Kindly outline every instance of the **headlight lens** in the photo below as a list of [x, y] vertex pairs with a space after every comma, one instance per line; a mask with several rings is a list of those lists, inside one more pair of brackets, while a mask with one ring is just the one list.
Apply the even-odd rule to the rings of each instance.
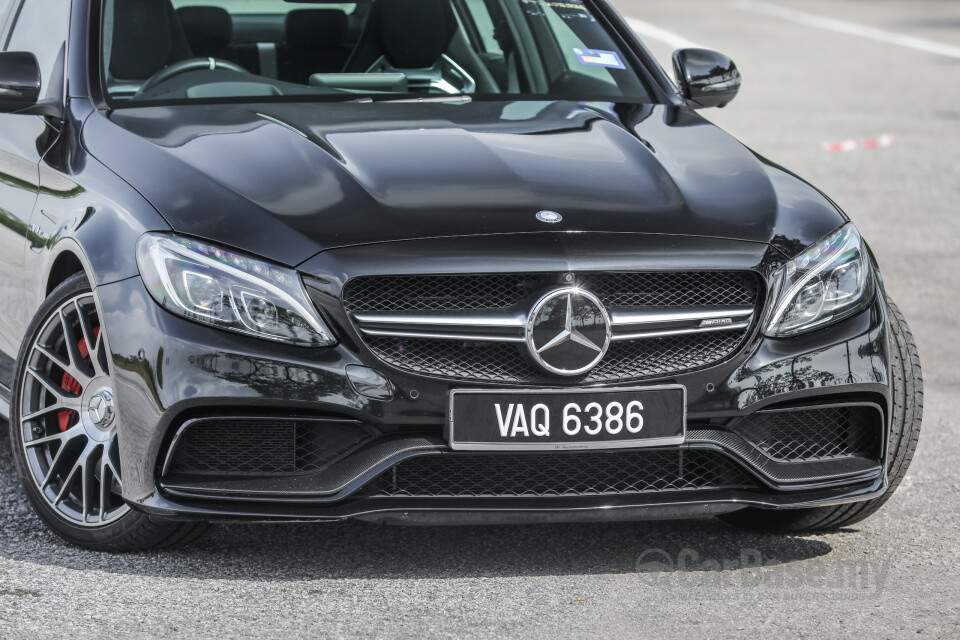
[[137, 251], [139, 269], [150, 293], [159, 304], [169, 311], [183, 317], [231, 331], [301, 346], [329, 346], [337, 342], [308, 298], [300, 278], [294, 271], [230, 251], [186, 238], [160, 234], [146, 234], [139, 241]]
[[776, 276], [782, 280], [781, 293], [766, 331], [770, 337], [783, 337], [797, 335], [848, 317], [862, 311], [872, 301], [873, 285], [869, 262], [860, 236], [855, 226], [851, 223], [817, 242], [784, 266]]

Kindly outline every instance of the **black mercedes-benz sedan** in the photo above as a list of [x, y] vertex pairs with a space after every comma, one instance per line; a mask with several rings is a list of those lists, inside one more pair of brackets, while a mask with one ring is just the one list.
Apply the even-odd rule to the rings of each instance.
[[70, 542], [103, 551], [154, 548], [188, 543], [215, 521], [358, 519], [415, 524], [573, 522], [714, 516], [751, 529], [797, 532], [846, 526], [877, 511], [902, 480], [915, 449], [921, 423], [922, 385], [916, 346], [858, 229], [832, 201], [805, 181], [740, 144], [696, 112], [732, 101], [742, 80], [730, 58], [701, 48], [675, 52], [676, 85], [605, 0], [360, 0], [345, 5], [313, 0], [0, 0], [0, 364], [13, 458], [29, 503], [49, 527]]

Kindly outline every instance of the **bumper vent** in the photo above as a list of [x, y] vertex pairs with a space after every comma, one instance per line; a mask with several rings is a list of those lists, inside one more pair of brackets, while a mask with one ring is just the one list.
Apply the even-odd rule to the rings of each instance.
[[314, 472], [324, 469], [373, 437], [358, 422], [310, 419], [204, 418], [187, 422], [181, 429], [179, 438], [174, 442], [165, 473], [210, 474], [221, 476], [283, 475]]
[[748, 475], [724, 456], [713, 452], [673, 450], [620, 452], [525, 454], [452, 454], [415, 457], [399, 463], [366, 486], [363, 491], [366, 495], [389, 497], [521, 497], [619, 495], [712, 489], [752, 488], [756, 486]]
[[840, 406], [759, 413], [735, 422], [729, 429], [744, 439], [773, 460], [791, 462], [804, 462], [854, 457], [880, 459], [883, 423], [882, 415], [875, 406]]
[[[427, 376], [486, 382], [532, 383], [556, 380], [530, 363], [524, 339], [526, 317], [538, 297], [554, 288], [570, 285], [557, 274], [494, 274], [480, 275], [366, 276], [349, 280], [342, 291], [342, 303], [368, 348], [381, 360], [398, 369]], [[586, 382], [628, 381], [670, 376], [711, 366], [735, 354], [746, 338], [763, 298], [759, 278], [751, 272], [660, 272], [652, 273], [588, 273], [577, 276], [576, 285], [598, 296], [611, 317], [612, 343], [605, 359], [579, 381]]]

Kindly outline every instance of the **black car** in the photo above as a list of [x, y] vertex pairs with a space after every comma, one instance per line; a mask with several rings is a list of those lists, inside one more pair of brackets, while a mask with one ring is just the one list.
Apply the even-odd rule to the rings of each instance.
[[299, 0], [1, 0], [4, 50], [0, 55], [0, 355], [13, 456], [27, 496], [40, 518], [66, 540], [95, 549], [143, 549], [187, 543], [214, 521], [359, 519], [395, 523], [534, 523], [716, 515], [748, 528], [794, 532], [846, 526], [876, 512], [902, 480], [917, 443], [922, 407], [920, 364], [909, 328], [885, 290], [874, 257], [845, 213], [807, 182], [749, 150], [695, 112], [725, 105], [737, 94], [741, 76], [728, 57], [692, 48], [674, 54], [679, 89], [605, 0], [362, 0], [348, 5]]

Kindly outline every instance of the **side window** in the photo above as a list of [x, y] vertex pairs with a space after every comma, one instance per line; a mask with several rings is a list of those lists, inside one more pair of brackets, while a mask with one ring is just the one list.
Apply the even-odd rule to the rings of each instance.
[[61, 91], [62, 87], [54, 85], [63, 78], [64, 51], [68, 31], [71, 5], [70, 0], [25, 0], [15, 17], [15, 21], [6, 46], [5, 51], [26, 51], [34, 53], [38, 61], [41, 72], [42, 92], [46, 97], [51, 97]]
[[485, 5], [484, 0], [465, 0], [465, 4], [479, 36], [481, 40], [483, 52], [494, 54], [503, 55], [500, 45], [495, 37], [494, 23]]

